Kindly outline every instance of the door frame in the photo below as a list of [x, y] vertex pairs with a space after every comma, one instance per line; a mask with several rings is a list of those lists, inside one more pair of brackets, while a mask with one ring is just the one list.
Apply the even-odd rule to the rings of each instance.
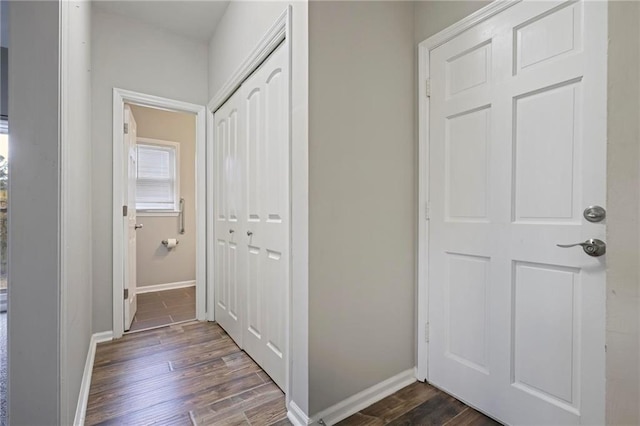
[[112, 180], [113, 206], [113, 248], [112, 252], [113, 278], [113, 338], [123, 337], [124, 329], [123, 306], [124, 276], [124, 234], [122, 230], [123, 165], [124, 159], [123, 141], [124, 113], [124, 107], [125, 103], [177, 112], [196, 114], [196, 184], [196, 227], [203, 232], [197, 232], [196, 239], [196, 319], [202, 321], [206, 320], [206, 272], [207, 247], [206, 240], [207, 219], [206, 186], [206, 125], [205, 106], [169, 99], [113, 87], [113, 175]]
[[523, 0], [496, 0], [483, 8], [423, 41], [418, 46], [418, 104], [419, 172], [418, 235], [418, 263], [417, 320], [417, 349], [416, 378], [421, 381], [428, 381], [428, 362], [429, 318], [428, 313], [429, 287], [428, 274], [429, 234], [429, 179], [430, 175], [429, 164], [430, 103], [429, 92], [430, 64], [429, 60], [431, 51], [454, 38], [469, 29], [485, 21], [522, 1]]
[[[285, 352], [287, 356], [287, 362], [285, 366], [285, 387], [284, 391], [288, 408], [291, 401], [292, 377], [292, 346], [291, 341], [293, 321], [293, 306], [292, 302], [293, 284], [306, 287], [308, 282], [308, 162], [296, 161], [296, 154], [301, 155], [303, 150], [297, 145], [292, 133], [292, 47], [291, 36], [292, 8], [289, 4], [238, 68], [207, 104], [207, 146], [212, 148], [207, 150], [207, 168], [212, 185], [207, 186], [207, 221], [212, 225], [207, 228], [207, 263], [208, 267], [207, 284], [207, 305], [211, 307], [207, 313], [207, 320], [215, 321], [215, 288], [214, 283], [215, 257], [214, 253], [215, 229], [214, 222], [215, 152], [214, 112], [224, 104], [250, 75], [282, 44], [287, 54], [286, 64], [288, 68], [289, 124], [289, 211], [290, 215], [289, 234], [289, 281], [286, 292], [287, 298], [285, 320]], [[293, 255], [294, 247], [298, 254], [294, 263]]]

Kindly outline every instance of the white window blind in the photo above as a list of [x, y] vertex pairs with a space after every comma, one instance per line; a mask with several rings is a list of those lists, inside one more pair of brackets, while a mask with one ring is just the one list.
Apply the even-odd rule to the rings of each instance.
[[151, 210], [176, 211], [179, 198], [177, 180], [177, 162], [176, 147], [172, 146], [137, 144], [137, 168], [136, 191], [136, 210]]

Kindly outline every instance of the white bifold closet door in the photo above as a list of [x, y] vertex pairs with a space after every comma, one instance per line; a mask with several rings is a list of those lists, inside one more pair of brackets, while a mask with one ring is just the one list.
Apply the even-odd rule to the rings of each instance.
[[215, 282], [216, 320], [245, 351], [284, 389], [285, 379], [289, 277], [289, 93], [286, 51], [281, 45], [242, 85], [235, 93], [215, 114], [216, 140], [216, 278]]

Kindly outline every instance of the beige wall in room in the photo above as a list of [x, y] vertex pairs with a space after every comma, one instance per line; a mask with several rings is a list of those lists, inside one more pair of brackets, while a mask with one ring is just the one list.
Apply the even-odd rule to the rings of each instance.
[[[185, 201], [185, 234], [179, 234], [179, 217], [162, 217], [138, 216], [137, 223], [143, 224], [143, 228], [137, 231], [137, 287], [187, 281], [195, 281], [196, 242], [195, 185], [195, 163], [196, 117], [192, 114], [173, 112], [133, 105], [131, 107], [137, 126], [137, 137], [148, 138], [177, 142], [180, 144], [180, 195]], [[169, 250], [161, 244], [162, 239], [177, 238], [180, 243], [176, 248]]]
[[415, 327], [414, 301], [416, 289], [417, 146], [414, 131], [414, 84], [416, 68], [413, 27], [414, 4], [410, 2], [310, 2], [309, 9], [310, 266], [309, 311], [310, 413], [315, 414], [375, 384], [414, 367]]
[[433, 35], [489, 4], [492, 1], [476, 0], [467, 1], [449, 0], [441, 1], [415, 1], [414, 26], [414, 40], [416, 45]]
[[608, 115], [607, 193], [607, 365], [606, 373], [607, 387], [607, 404], [606, 419], [608, 424], [617, 425], [640, 424], [640, 360], [639, 356], [640, 328], [640, 280], [639, 213], [640, 163], [639, 146], [640, 130], [639, 126], [640, 102], [640, 3], [633, 1], [611, 1], [609, 6]]
[[92, 141], [93, 201], [93, 331], [98, 332], [112, 329], [112, 184], [112, 110], [113, 87], [204, 105], [207, 101], [207, 45], [153, 27], [135, 20], [101, 11], [94, 4], [92, 18]]

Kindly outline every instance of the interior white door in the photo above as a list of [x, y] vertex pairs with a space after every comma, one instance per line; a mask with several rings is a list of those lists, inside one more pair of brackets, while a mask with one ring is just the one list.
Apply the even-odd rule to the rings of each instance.
[[124, 134], [124, 152], [126, 152], [124, 169], [126, 174], [123, 180], [125, 184], [124, 192], [125, 204], [127, 207], [127, 215], [124, 222], [125, 245], [124, 280], [124, 289], [125, 293], [124, 304], [124, 331], [129, 330], [135, 316], [137, 308], [137, 299], [136, 290], [137, 276], [136, 231], [138, 228], [136, 214], [136, 191], [137, 157], [136, 145], [137, 133], [137, 126], [132, 112], [129, 106], [125, 104], [124, 121], [126, 128]]
[[243, 107], [245, 114], [245, 131], [243, 149], [244, 177], [243, 182], [244, 218], [246, 229], [242, 241], [244, 276], [246, 280], [246, 304], [243, 341], [245, 350], [271, 377], [278, 386], [285, 389], [286, 343], [286, 323], [289, 275], [289, 116], [288, 77], [286, 63], [286, 51], [281, 45], [245, 82], [241, 88]]
[[240, 347], [243, 347], [242, 335], [242, 314], [244, 293], [242, 283], [241, 255], [238, 248], [239, 241], [243, 240], [244, 223], [241, 214], [241, 194], [242, 164], [239, 152], [243, 138], [244, 127], [241, 122], [243, 116], [239, 111], [241, 103], [240, 95], [237, 91], [215, 114], [215, 148], [216, 152], [215, 199], [215, 264], [214, 297], [216, 306], [215, 319], [221, 325]]
[[430, 52], [431, 97], [430, 102], [429, 168], [428, 315], [429, 320], [428, 381], [507, 424], [604, 424], [605, 322], [605, 256], [590, 257], [580, 247], [560, 248], [556, 244], [579, 243], [591, 238], [605, 239], [605, 222], [591, 223], [583, 219], [583, 209], [594, 204], [605, 207], [607, 6], [605, 2], [522, 2], [510, 7]]

